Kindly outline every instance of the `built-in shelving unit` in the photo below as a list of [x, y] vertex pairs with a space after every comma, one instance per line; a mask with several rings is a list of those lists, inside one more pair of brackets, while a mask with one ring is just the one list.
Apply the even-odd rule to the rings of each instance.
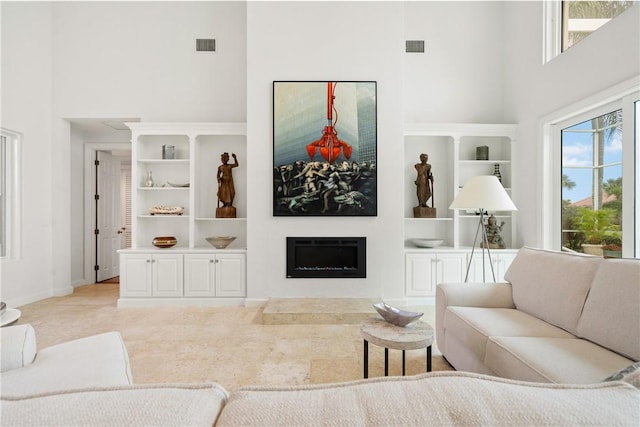
[[[158, 298], [170, 298], [172, 303], [193, 302], [199, 298], [226, 297], [243, 297], [246, 293], [246, 262], [247, 174], [246, 123], [128, 123], [132, 136], [132, 248], [121, 252], [121, 297], [118, 305], [155, 305], [162, 302]], [[236, 193], [233, 205], [236, 209], [236, 218], [216, 218], [215, 211], [218, 206], [217, 191], [217, 170], [224, 152], [237, 155], [239, 166], [232, 171]], [[227, 235], [235, 236], [236, 240], [224, 250], [216, 249], [206, 241], [206, 236]], [[172, 248], [160, 249], [152, 245], [153, 239], [159, 236], [175, 236], [178, 243]], [[155, 206], [182, 207], [182, 214], [153, 214], [150, 209]], [[174, 158], [162, 158], [165, 146], [174, 146]], [[149, 172], [154, 185], [148, 186]]]
[[[512, 158], [517, 126], [512, 124], [418, 123], [404, 125], [404, 157], [405, 161], [404, 190], [405, 283], [407, 296], [433, 296], [436, 283], [444, 281], [463, 281], [479, 220], [475, 212], [455, 211], [449, 209], [459, 190], [473, 176], [494, 174], [497, 164], [503, 185], [509, 195], [513, 196]], [[428, 154], [434, 178], [433, 204], [436, 209], [436, 218], [413, 218], [413, 208], [418, 203], [415, 184], [416, 172], [414, 165], [419, 162], [420, 153]], [[494, 215], [499, 223], [504, 222], [501, 234], [507, 246], [506, 250], [492, 250], [492, 256], [497, 276], [500, 280], [515, 252], [516, 226], [516, 212], [488, 212]], [[434, 238], [444, 240], [442, 245], [433, 249], [418, 248], [410, 242], [415, 238]], [[476, 160], [476, 148], [480, 146], [489, 147], [489, 160]], [[478, 281], [478, 272], [482, 272], [482, 263], [477, 267], [475, 256], [470, 275], [472, 281]], [[430, 199], [428, 205], [433, 205]]]

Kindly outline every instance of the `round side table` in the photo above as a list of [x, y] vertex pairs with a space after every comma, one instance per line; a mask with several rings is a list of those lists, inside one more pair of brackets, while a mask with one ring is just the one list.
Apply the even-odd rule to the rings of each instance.
[[9, 308], [0, 316], [0, 327], [8, 326], [18, 321], [21, 315], [21, 311], [17, 309], [13, 309]]
[[385, 348], [385, 366], [384, 375], [388, 377], [388, 349], [402, 350], [402, 375], [405, 376], [405, 351], [417, 349], [426, 348], [426, 371], [430, 372], [432, 367], [431, 365], [432, 347], [434, 335], [434, 331], [431, 325], [423, 321], [416, 321], [404, 327], [396, 326], [379, 318], [371, 318], [361, 323], [360, 328], [361, 335], [364, 340], [364, 353], [363, 357], [364, 371], [364, 378], [368, 378], [368, 342]]

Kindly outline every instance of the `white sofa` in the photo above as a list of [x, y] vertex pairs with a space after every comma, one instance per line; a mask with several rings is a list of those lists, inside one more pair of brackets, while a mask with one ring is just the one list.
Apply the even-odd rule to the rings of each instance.
[[597, 383], [622, 368], [640, 360], [640, 261], [628, 259], [610, 259], [523, 247], [505, 274], [506, 283], [438, 284], [436, 291], [436, 337], [438, 347], [446, 359], [456, 370], [473, 372], [526, 381], [560, 383]]
[[640, 425], [640, 364], [630, 371], [596, 384], [550, 384], [525, 382], [465, 372], [435, 372], [409, 377], [386, 377], [340, 383], [291, 386], [248, 386], [229, 393], [219, 384], [164, 384], [142, 385], [132, 384], [128, 355], [120, 334], [116, 332], [95, 335], [37, 351], [34, 330], [29, 324], [0, 329], [2, 358], [0, 426], [303, 426], [325, 425], [358, 426], [371, 425], [394, 426], [454, 425], [529, 426]]
[[0, 328], [1, 356], [0, 390], [3, 396], [37, 394], [53, 391], [102, 386], [114, 386], [133, 384], [127, 349], [118, 332], [110, 332], [79, 339], [52, 346], [38, 351], [35, 331], [31, 325], [25, 324]]

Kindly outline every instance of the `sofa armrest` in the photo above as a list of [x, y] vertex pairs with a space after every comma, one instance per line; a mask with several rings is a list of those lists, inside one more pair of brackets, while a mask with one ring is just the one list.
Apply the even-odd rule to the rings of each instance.
[[444, 315], [448, 306], [461, 306], [476, 307], [499, 308], [516, 308], [513, 302], [511, 284], [504, 282], [498, 283], [448, 283], [438, 284], [436, 288], [436, 339], [439, 350], [444, 352]]
[[5, 372], [11, 370], [24, 367], [31, 364], [35, 358], [37, 350], [37, 346], [34, 328], [29, 324], [22, 325], [8, 326], [0, 329], [1, 367], [1, 372]]
[[15, 369], [7, 372], [3, 372], [1, 377], [2, 385], [1, 393], [3, 397], [42, 393], [67, 389], [128, 385], [133, 384], [128, 354], [121, 336], [119, 332], [108, 332], [65, 342], [42, 349], [38, 353], [34, 363], [21, 369]]

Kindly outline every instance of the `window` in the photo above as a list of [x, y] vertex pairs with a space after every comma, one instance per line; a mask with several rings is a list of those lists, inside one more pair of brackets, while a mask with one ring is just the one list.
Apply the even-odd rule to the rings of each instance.
[[557, 0], [543, 2], [544, 26], [543, 30], [544, 38], [544, 62], [547, 62], [577, 43], [620, 14], [634, 5], [640, 3], [640, 0], [591, 1]]
[[18, 219], [19, 191], [19, 148], [20, 134], [3, 129], [0, 129], [0, 258], [16, 258], [19, 252], [19, 223]]
[[618, 109], [562, 129], [561, 134], [562, 166], [561, 176], [562, 196], [562, 248], [602, 256], [621, 257], [623, 232], [622, 227], [622, 191], [623, 185], [622, 168], [623, 164], [622, 153], [623, 119], [622, 109]]
[[[591, 99], [602, 97], [603, 103], [585, 105], [577, 104], [564, 111], [562, 118], [548, 120], [545, 126], [545, 137], [541, 146], [543, 159], [540, 228], [541, 245], [546, 248], [589, 253], [610, 257], [640, 258], [640, 216], [638, 202], [640, 194], [640, 93], [635, 79], [627, 83], [632, 86], [615, 95], [607, 91]], [[571, 110], [580, 112], [571, 114]]]
[[639, 1], [618, 0], [616, 1], [565, 1], [562, 1], [562, 51], [564, 51], [577, 43], [621, 13]]

